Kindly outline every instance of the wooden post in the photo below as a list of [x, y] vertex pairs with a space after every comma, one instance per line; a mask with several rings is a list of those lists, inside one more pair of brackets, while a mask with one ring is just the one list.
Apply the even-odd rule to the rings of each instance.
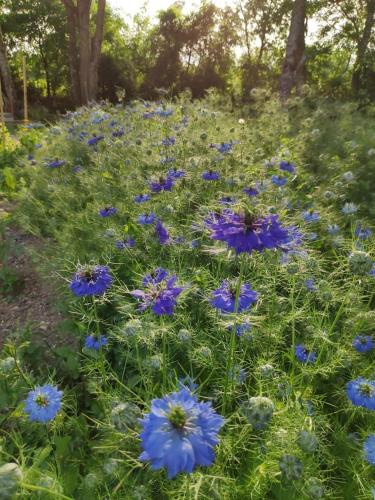
[[27, 57], [23, 56], [23, 81], [24, 101], [24, 123], [27, 124], [29, 120], [28, 119], [28, 111], [27, 92], [27, 83], [26, 64], [26, 58]]
[[0, 115], [1, 125], [2, 131], [1, 129], [2, 137], [2, 141], [3, 151], [5, 151], [6, 136], [5, 135], [5, 128], [4, 109], [4, 104], [3, 100], [2, 91], [1, 76], [0, 79]]

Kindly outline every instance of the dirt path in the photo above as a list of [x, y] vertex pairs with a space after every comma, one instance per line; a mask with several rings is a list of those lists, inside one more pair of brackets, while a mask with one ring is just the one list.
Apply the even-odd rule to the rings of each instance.
[[[42, 277], [36, 269], [32, 254], [41, 252], [43, 243], [35, 237], [25, 234], [11, 224], [0, 235], [0, 349], [7, 337], [19, 333], [27, 327], [32, 333], [33, 339], [42, 341], [46, 340], [52, 347], [61, 344], [61, 332], [59, 335], [59, 329], [64, 319], [63, 314], [57, 310], [58, 296], [47, 279]], [[12, 206], [0, 201], [0, 209], [3, 213], [12, 210]]]

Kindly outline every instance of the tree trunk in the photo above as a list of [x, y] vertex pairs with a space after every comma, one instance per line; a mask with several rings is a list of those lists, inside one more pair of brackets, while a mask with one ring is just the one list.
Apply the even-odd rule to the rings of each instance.
[[4, 102], [6, 107], [13, 116], [14, 113], [14, 97], [12, 77], [8, 63], [6, 53], [6, 48], [2, 34], [1, 26], [0, 28], [0, 75], [2, 82], [2, 89], [5, 97]]
[[361, 37], [358, 43], [357, 49], [356, 60], [354, 67], [352, 78], [352, 88], [355, 93], [358, 93], [361, 88], [361, 78], [363, 69], [363, 65], [368, 45], [370, 40], [371, 34], [375, 19], [375, 0], [368, 0], [366, 6], [366, 19], [364, 29]]
[[89, 88], [90, 66], [90, 54], [91, 50], [90, 29], [90, 14], [91, 0], [78, 0], [77, 8], [78, 8], [79, 43], [79, 64], [80, 80], [81, 104], [87, 104], [89, 101]]
[[98, 0], [98, 7], [96, 19], [96, 27], [94, 36], [92, 40], [91, 49], [91, 54], [90, 63], [88, 84], [89, 92], [89, 100], [95, 100], [97, 96], [98, 90], [98, 68], [100, 59], [104, 28], [104, 16], [105, 12], [106, 0]]
[[71, 91], [74, 103], [78, 106], [81, 102], [79, 72], [78, 50], [77, 31], [78, 26], [77, 11], [76, 7], [71, 0], [62, 0], [65, 7], [67, 17], [68, 39], [68, 49], [69, 65], [71, 84]]
[[280, 78], [280, 98], [285, 101], [290, 95], [293, 88], [296, 87], [298, 91], [305, 81], [305, 29], [306, 7], [306, 0], [295, 0], [293, 7], [285, 57], [282, 70], [282, 74]]

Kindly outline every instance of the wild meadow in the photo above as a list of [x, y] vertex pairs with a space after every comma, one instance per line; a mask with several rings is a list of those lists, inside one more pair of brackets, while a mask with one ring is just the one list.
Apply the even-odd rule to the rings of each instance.
[[14, 139], [7, 138], [9, 168], [1, 171], [2, 192], [15, 203], [11, 215], [0, 220], [2, 231], [13, 223], [44, 243], [39, 255], [43, 274], [57, 292], [68, 321], [58, 348], [48, 343], [38, 344], [28, 328], [19, 328], [6, 338], [0, 356], [0, 498], [85, 499], [344, 499], [372, 499], [375, 486], [375, 422], [374, 319], [375, 249], [372, 220], [375, 214], [375, 181], [374, 104], [361, 109], [357, 102], [336, 102], [310, 95], [307, 85], [302, 97], [291, 98], [285, 106], [261, 90], [253, 90], [251, 104], [238, 109], [212, 91], [206, 99], [193, 101], [187, 95], [155, 102], [138, 101], [115, 105], [104, 103], [78, 108], [51, 126], [32, 124], [17, 129]]

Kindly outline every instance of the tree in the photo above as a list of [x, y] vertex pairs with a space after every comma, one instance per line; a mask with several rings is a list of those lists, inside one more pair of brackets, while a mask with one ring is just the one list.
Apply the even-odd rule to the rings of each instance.
[[305, 81], [306, 74], [305, 67], [305, 32], [306, 10], [306, 0], [295, 0], [292, 11], [289, 33], [286, 48], [286, 52], [280, 79], [280, 96], [282, 100], [286, 100], [290, 95], [293, 88], [297, 88], [297, 92]]
[[4, 103], [6, 107], [13, 115], [14, 111], [14, 98], [13, 83], [11, 74], [7, 58], [6, 52], [6, 48], [1, 28], [0, 26], [0, 78], [1, 76], [3, 95], [5, 96]]
[[370, 40], [375, 19], [375, 0], [367, 0], [366, 5], [366, 15], [364, 27], [361, 35], [359, 39], [357, 44], [356, 59], [352, 76], [352, 87], [355, 93], [358, 93], [361, 87], [361, 78], [364, 65], [365, 57], [368, 46]]
[[96, 100], [98, 89], [98, 68], [100, 59], [103, 36], [106, 0], [98, 0], [95, 18], [95, 30], [92, 37], [90, 31], [90, 23], [92, 11], [91, 6], [92, 0], [76, 0], [76, 4], [71, 0], [61, 0], [65, 7], [66, 11], [69, 39], [69, 60], [72, 90], [72, 93], [77, 104], [86, 104], [91, 100]]

